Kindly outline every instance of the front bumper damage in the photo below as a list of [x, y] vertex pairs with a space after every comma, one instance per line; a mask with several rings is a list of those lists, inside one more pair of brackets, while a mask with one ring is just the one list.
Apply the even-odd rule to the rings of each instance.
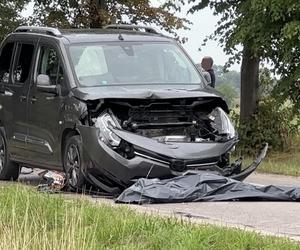
[[233, 139], [223, 142], [177, 143], [172, 142], [164, 143], [129, 132], [119, 129], [114, 129], [114, 133], [131, 146], [134, 153], [133, 159], [127, 159], [98, 139], [98, 128], [83, 125], [78, 127], [83, 141], [83, 147], [88, 159], [86, 173], [86, 178], [92, 184], [105, 191], [111, 193], [116, 193], [134, 183], [134, 181], [140, 178], [156, 178], [163, 179], [183, 175], [189, 171], [194, 171], [209, 170], [224, 176], [239, 180], [243, 180], [253, 172], [259, 165], [265, 156], [269, 145], [265, 145], [257, 159], [248, 167], [242, 171], [242, 160], [240, 159], [233, 163], [221, 168], [218, 165], [224, 156], [229, 154], [234, 148], [237, 143], [237, 139]]

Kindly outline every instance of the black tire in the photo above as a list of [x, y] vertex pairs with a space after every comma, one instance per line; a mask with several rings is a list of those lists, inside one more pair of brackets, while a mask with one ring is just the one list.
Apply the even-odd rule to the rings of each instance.
[[20, 172], [20, 165], [10, 160], [8, 156], [7, 145], [5, 135], [3, 129], [0, 129], [0, 180], [17, 180], [19, 176]]
[[63, 160], [63, 164], [66, 175], [67, 184], [72, 191], [80, 192], [84, 189], [85, 185], [84, 169], [85, 161], [83, 149], [82, 144], [81, 137], [77, 135], [70, 137], [65, 144]]

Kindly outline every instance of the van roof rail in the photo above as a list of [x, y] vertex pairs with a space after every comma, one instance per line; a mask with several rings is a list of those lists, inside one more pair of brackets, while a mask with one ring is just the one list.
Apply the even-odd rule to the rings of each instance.
[[21, 26], [17, 28], [13, 31], [16, 33], [26, 32], [27, 33], [34, 33], [45, 34], [55, 36], [60, 36], [62, 35], [60, 31], [56, 28], [49, 27], [45, 27], [27, 26]]
[[161, 34], [155, 28], [147, 26], [142, 25], [138, 25], [120, 24], [112, 24], [104, 27], [104, 29], [119, 29], [126, 30], [139, 31], [143, 31], [144, 29], [144, 32], [155, 34]]

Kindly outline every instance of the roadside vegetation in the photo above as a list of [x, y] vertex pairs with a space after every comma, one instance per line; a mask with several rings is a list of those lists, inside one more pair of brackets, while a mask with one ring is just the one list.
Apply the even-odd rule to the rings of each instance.
[[259, 166], [258, 172], [277, 174], [294, 176], [299, 177], [300, 175], [300, 168], [299, 164], [300, 160], [300, 153], [294, 154], [287, 153], [284, 153], [280, 154], [272, 154], [264, 161], [260, 167]]
[[[237, 151], [237, 155], [243, 156], [245, 160], [245, 166], [252, 163], [253, 160], [256, 156], [259, 151], [259, 147], [265, 142], [269, 142], [270, 147], [266, 157], [256, 171], [259, 172], [273, 174], [288, 175], [298, 177], [300, 177], [300, 136], [299, 132], [295, 132], [295, 128], [291, 129], [290, 125], [286, 126], [289, 123], [282, 119], [281, 121], [276, 124], [280, 126], [275, 126], [269, 125], [270, 129], [267, 128], [267, 122], [258, 129], [260, 132], [255, 135], [251, 136], [247, 138], [245, 133], [241, 136], [242, 141], [238, 144]], [[281, 116], [285, 116], [288, 114], [283, 112]], [[259, 120], [264, 122], [264, 119]], [[275, 132], [276, 128], [278, 133]], [[266, 131], [264, 134], [264, 128]], [[255, 143], [257, 144], [250, 144]]]
[[115, 207], [107, 205], [96, 205], [80, 199], [72, 199], [66, 200], [61, 197], [35, 192], [33, 188], [16, 185], [1, 187], [0, 198], [0, 249], [85, 249], [300, 249], [300, 245], [296, 243], [283, 238], [268, 237], [257, 234], [235, 229], [227, 229], [220, 227], [204, 225], [197, 225], [169, 218], [160, 218], [156, 216], [147, 216], [134, 212], [125, 206]]
[[300, 121], [297, 115], [294, 111], [293, 106], [290, 101], [283, 104], [273, 91], [273, 88], [276, 84], [276, 80], [267, 68], [262, 68], [260, 72], [260, 94], [262, 97], [258, 107], [260, 112], [254, 115], [252, 120], [244, 125], [240, 123], [239, 93], [240, 89], [240, 73], [235, 71], [224, 72], [222, 66], [215, 66], [216, 77], [217, 81], [216, 89], [223, 95], [231, 109], [231, 117], [239, 133], [240, 143], [239, 141], [236, 154], [232, 157], [235, 158], [241, 155], [245, 158], [245, 166], [250, 165], [264, 142], [268, 142], [270, 147], [266, 158], [258, 168], [258, 172], [296, 176], [300, 176]]
[[269, 150], [266, 158], [258, 168], [259, 173], [260, 172], [296, 176], [300, 176], [300, 121], [298, 111], [296, 112], [296, 107], [289, 101], [283, 102], [274, 89], [276, 85], [276, 80], [268, 69], [264, 68], [260, 70], [260, 93], [261, 97], [258, 106], [258, 112], [252, 116], [252, 120], [245, 123], [240, 123], [240, 112], [239, 108], [232, 109], [231, 116], [235, 124], [239, 134], [240, 141], [237, 148], [237, 155], [246, 156], [245, 165], [250, 164], [253, 159], [257, 154], [263, 143], [266, 142], [269, 144]]
[[[297, 148], [295, 147], [287, 152], [272, 152], [268, 153], [266, 158], [262, 163], [257, 170], [257, 172], [259, 172], [273, 174], [287, 175], [291, 176], [300, 177], [300, 142], [298, 142], [298, 146]], [[253, 160], [253, 158], [247, 157], [246, 157], [245, 161], [245, 165], [250, 164]]]

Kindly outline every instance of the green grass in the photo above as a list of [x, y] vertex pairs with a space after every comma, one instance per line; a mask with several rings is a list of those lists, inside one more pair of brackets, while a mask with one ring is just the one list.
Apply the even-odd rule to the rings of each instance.
[[169, 218], [162, 218], [138, 214], [124, 205], [116, 208], [108, 205], [97, 205], [78, 199], [66, 200], [58, 196], [39, 193], [32, 188], [16, 185], [0, 188], [0, 249], [77, 249], [195, 249], [295, 249], [300, 249], [300, 245], [282, 238], [267, 237], [257, 234], [235, 229], [230, 229], [205, 225], [197, 225]]
[[264, 161], [258, 170], [260, 172], [278, 174], [294, 176], [300, 176], [300, 153], [273, 153], [266, 159]]

